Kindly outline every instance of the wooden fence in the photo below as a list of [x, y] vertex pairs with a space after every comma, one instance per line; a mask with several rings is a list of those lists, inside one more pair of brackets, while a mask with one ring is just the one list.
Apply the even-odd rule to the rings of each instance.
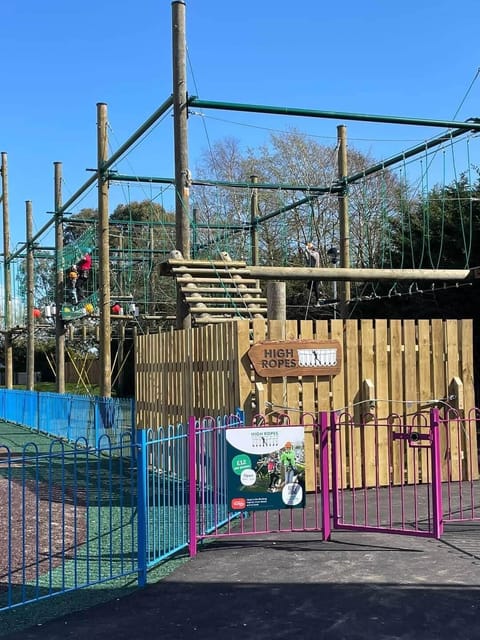
[[[232, 413], [238, 408], [244, 409], [246, 424], [250, 423], [256, 414], [266, 414], [273, 422], [282, 414], [288, 414], [292, 423], [299, 422], [301, 412], [315, 414], [325, 409], [349, 413], [354, 424], [360, 424], [367, 413], [374, 413], [379, 419], [395, 413], [404, 420], [413, 413], [447, 401], [461, 413], [474, 408], [472, 320], [373, 320], [267, 321], [256, 318], [186, 330], [139, 336], [136, 340], [136, 388], [137, 426], [141, 428], [185, 422], [189, 415], [205, 416]], [[262, 379], [254, 372], [247, 354], [251, 345], [263, 340], [293, 340], [297, 339], [338, 340], [343, 348], [342, 372], [332, 377], [311, 376]], [[465, 450], [476, 450], [476, 422], [470, 421], [464, 435], [465, 445], [449, 443], [449, 470], [462, 468], [456, 462], [462, 458]], [[365, 428], [356, 447], [367, 462], [361, 477], [350, 479], [351, 484], [371, 486], [369, 476], [376, 471], [368, 461], [372, 435]], [[306, 434], [306, 460], [312, 459], [315, 445], [312, 434]], [[469, 465], [468, 475], [478, 477], [478, 462]], [[307, 487], [314, 481], [309, 473]], [[426, 475], [419, 465], [417, 473]]]

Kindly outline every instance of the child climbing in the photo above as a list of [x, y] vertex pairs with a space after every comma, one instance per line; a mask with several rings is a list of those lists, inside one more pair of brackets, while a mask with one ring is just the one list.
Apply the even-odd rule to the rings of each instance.
[[76, 265], [72, 265], [68, 272], [68, 284], [71, 301], [74, 305], [78, 303], [77, 287], [78, 277], [78, 273]]
[[92, 258], [90, 253], [86, 251], [77, 263], [78, 277], [77, 287], [78, 293], [78, 299], [81, 300], [85, 297], [85, 295], [89, 273], [91, 269], [92, 265]]
[[267, 460], [267, 469], [269, 480], [268, 490], [274, 492], [280, 476], [278, 468], [278, 458], [276, 453], [271, 453]]

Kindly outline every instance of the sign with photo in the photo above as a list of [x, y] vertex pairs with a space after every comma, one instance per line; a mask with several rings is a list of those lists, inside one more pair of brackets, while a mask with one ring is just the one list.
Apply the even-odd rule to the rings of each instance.
[[278, 509], [303, 507], [305, 503], [305, 463], [304, 430], [303, 426], [258, 427], [231, 428], [226, 430], [227, 450], [229, 507], [231, 511]]

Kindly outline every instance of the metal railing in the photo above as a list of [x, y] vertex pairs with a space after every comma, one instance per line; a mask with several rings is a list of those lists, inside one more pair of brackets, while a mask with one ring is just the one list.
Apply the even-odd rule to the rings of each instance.
[[43, 433], [72, 442], [82, 438], [91, 446], [95, 446], [101, 436], [108, 435], [112, 443], [119, 442], [125, 433], [131, 433], [134, 427], [134, 415], [135, 407], [133, 398], [110, 398], [18, 390], [0, 389], [0, 420], [22, 425]]

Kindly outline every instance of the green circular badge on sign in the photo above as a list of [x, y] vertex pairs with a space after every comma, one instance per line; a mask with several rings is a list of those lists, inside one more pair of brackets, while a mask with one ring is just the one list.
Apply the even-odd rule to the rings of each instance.
[[240, 454], [235, 456], [232, 460], [232, 469], [235, 474], [239, 475], [246, 469], [251, 469], [251, 460], [249, 456], [245, 454]]

